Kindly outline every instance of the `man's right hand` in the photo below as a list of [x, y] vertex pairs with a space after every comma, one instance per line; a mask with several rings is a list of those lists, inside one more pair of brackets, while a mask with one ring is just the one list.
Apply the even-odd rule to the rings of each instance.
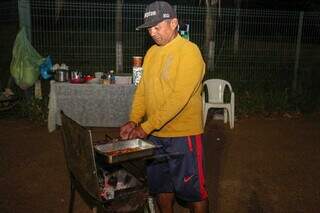
[[131, 132], [137, 125], [135, 122], [131, 121], [128, 122], [122, 126], [120, 128], [120, 135], [121, 139], [127, 140], [129, 136], [129, 135]]

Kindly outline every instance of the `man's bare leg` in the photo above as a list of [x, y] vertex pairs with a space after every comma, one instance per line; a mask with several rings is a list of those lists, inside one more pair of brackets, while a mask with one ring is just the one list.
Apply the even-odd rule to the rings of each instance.
[[157, 195], [157, 203], [161, 213], [173, 213], [174, 196], [174, 193], [161, 193]]
[[195, 213], [209, 213], [208, 199], [207, 201], [207, 199], [202, 201], [190, 203], [190, 212]]

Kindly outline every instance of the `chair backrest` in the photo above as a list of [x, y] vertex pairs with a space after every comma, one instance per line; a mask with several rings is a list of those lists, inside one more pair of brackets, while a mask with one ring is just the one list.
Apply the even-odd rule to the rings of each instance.
[[94, 154], [91, 131], [80, 125], [76, 122], [67, 116], [61, 111], [62, 132], [64, 144], [66, 162], [70, 173], [71, 173], [78, 183], [93, 197], [100, 200], [99, 191], [99, 183], [97, 173], [97, 169]]
[[224, 101], [224, 91], [226, 86], [230, 88], [229, 89], [232, 93], [232, 88], [230, 83], [227, 81], [220, 79], [209, 79], [205, 81], [204, 80], [203, 86], [205, 87], [206, 85], [208, 92], [208, 102], [217, 103], [223, 103]]

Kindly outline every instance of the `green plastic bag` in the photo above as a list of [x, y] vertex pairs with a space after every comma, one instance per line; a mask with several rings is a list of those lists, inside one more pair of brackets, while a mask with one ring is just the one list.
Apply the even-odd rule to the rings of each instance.
[[10, 72], [16, 83], [21, 89], [26, 89], [32, 86], [38, 80], [40, 72], [39, 71], [39, 67], [44, 59], [32, 46], [29, 40], [28, 40], [25, 28], [21, 28], [21, 29], [17, 35], [14, 45], [12, 54], [12, 59], [10, 67]]

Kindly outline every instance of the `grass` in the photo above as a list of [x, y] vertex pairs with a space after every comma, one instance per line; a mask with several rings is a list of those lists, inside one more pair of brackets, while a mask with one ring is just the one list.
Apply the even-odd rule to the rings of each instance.
[[320, 98], [315, 98], [319, 96], [314, 95], [315, 92], [310, 92], [309, 90], [305, 90], [299, 93], [293, 94], [289, 88], [281, 88], [271, 84], [262, 84], [258, 86], [254, 85], [243, 87], [236, 87], [235, 93], [236, 103], [236, 115], [264, 114], [277, 113], [294, 112], [307, 113], [315, 112], [319, 111]]
[[29, 99], [25, 98], [22, 98], [18, 104], [15, 109], [17, 113], [12, 116], [22, 117], [26, 118], [32, 121], [41, 125], [45, 125], [47, 123], [48, 113], [48, 105], [49, 97], [43, 97], [42, 99], [38, 99], [33, 97]]
[[[261, 84], [257, 85], [239, 85], [235, 87], [236, 115], [240, 117], [245, 116], [258, 114], [265, 115], [276, 113], [296, 112], [300, 113], [319, 112], [320, 98], [314, 99], [314, 94], [312, 93], [291, 94], [289, 89], [284, 88], [284, 89], [277, 88], [272, 84]], [[43, 125], [47, 122], [48, 112], [48, 105], [49, 97], [46, 96], [41, 99], [33, 98], [21, 98], [21, 100], [15, 109], [17, 113], [12, 115], [13, 116], [24, 117], [32, 121]], [[226, 93], [225, 99], [228, 100], [228, 96]]]

